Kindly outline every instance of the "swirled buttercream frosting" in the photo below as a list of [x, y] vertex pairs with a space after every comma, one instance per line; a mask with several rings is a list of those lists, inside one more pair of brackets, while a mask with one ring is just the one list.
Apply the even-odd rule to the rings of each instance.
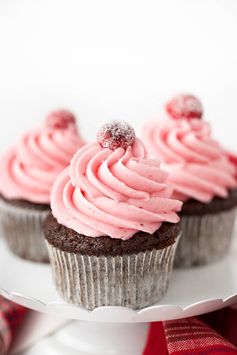
[[0, 192], [6, 199], [22, 199], [30, 202], [37, 203], [49, 204], [52, 185], [58, 175], [70, 162], [72, 156], [78, 148], [84, 144], [78, 132], [74, 116], [69, 112], [65, 110], [60, 110], [51, 113], [40, 126], [24, 134], [17, 144], [8, 150], [1, 156]]
[[76, 152], [71, 161], [70, 167], [66, 168], [58, 177], [54, 183], [51, 195], [51, 203], [52, 213], [59, 223], [81, 234], [93, 237], [108, 236], [125, 240], [130, 238], [140, 230], [151, 234], [158, 229], [163, 222], [177, 223], [179, 218], [176, 212], [180, 211], [182, 203], [171, 198], [173, 189], [167, 182], [167, 173], [160, 168], [160, 163], [156, 160], [147, 159], [145, 148], [139, 139], [135, 138], [134, 131], [130, 129], [126, 131], [125, 124], [117, 121], [102, 127], [97, 136], [98, 141], [85, 145]]
[[169, 118], [148, 123], [143, 130], [143, 140], [150, 156], [154, 157], [163, 162], [163, 166], [169, 173], [167, 180], [174, 188], [174, 192], [173, 197], [185, 201], [192, 198], [201, 202], [208, 203], [216, 196], [223, 198], [228, 196], [229, 190], [237, 186], [235, 175], [236, 170], [233, 164], [228, 158], [225, 150], [217, 141], [212, 138], [210, 125], [199, 118], [186, 119], [186, 118], [175, 119]]

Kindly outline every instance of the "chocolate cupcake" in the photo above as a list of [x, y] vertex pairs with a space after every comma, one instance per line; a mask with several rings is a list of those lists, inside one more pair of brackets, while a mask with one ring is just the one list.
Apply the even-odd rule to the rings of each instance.
[[202, 105], [196, 98], [190, 95], [181, 95], [172, 99], [166, 106], [166, 119], [149, 123], [144, 127], [143, 136], [146, 146], [151, 156], [158, 158], [163, 162], [163, 166], [169, 173], [167, 181], [175, 187], [173, 197], [181, 199], [184, 203], [181, 213], [182, 239], [177, 250], [175, 261], [175, 265], [179, 267], [187, 267], [208, 264], [219, 260], [229, 251], [236, 213], [237, 197], [237, 184], [235, 167], [229, 159], [226, 152], [216, 140], [212, 139], [210, 125], [202, 119]]
[[144, 147], [140, 140], [136, 138], [133, 129], [124, 122], [115, 121], [102, 127], [97, 137], [97, 141], [80, 148], [72, 159], [70, 166], [60, 174], [53, 186], [51, 197], [52, 214], [48, 216], [44, 224], [45, 237], [50, 257], [54, 280], [57, 288], [64, 300], [91, 310], [100, 306], [127, 306], [135, 309], [147, 306], [159, 301], [166, 291], [171, 273], [175, 250], [179, 239], [180, 229], [176, 212], [181, 209], [182, 202], [170, 198], [173, 189], [166, 183], [167, 174], [161, 169], [158, 161], [147, 159]]
[[50, 210], [49, 204], [51, 188], [58, 174], [68, 165], [73, 154], [83, 143], [78, 133], [74, 116], [68, 111], [61, 110], [51, 113], [47, 118], [43, 124], [23, 135], [18, 143], [3, 154], [0, 159], [1, 164], [0, 183], [0, 221], [4, 237], [11, 251], [17, 255], [23, 258], [34, 261], [44, 262], [48, 262], [48, 254], [45, 245], [42, 230], [42, 223], [46, 216]]

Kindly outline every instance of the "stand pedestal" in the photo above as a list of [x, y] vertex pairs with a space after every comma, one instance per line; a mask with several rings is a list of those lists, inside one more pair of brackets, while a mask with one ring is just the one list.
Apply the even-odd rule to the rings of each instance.
[[[124, 307], [99, 307], [92, 312], [65, 302], [61, 299], [53, 285], [50, 266], [23, 260], [10, 253], [5, 244], [0, 239], [0, 294], [15, 302], [37, 311], [61, 317], [69, 320], [76, 319], [61, 330], [38, 343], [33, 349], [26, 351], [23, 355], [94, 355], [141, 355], [145, 345], [149, 322], [190, 317], [216, 310], [237, 302], [237, 245], [233, 244], [231, 252], [220, 262], [203, 267], [197, 267], [192, 269], [174, 270], [168, 291], [162, 301], [155, 305], [139, 310], [134, 310]], [[237, 243], [236, 235], [233, 242]]]
[[103, 355], [107, 354], [116, 355], [142, 355], [146, 343], [149, 326], [149, 323], [103, 323], [79, 321], [74, 321], [67, 325], [56, 333], [42, 340], [31, 349], [24, 353], [26, 355], [40, 355], [44, 354], [51, 355]]

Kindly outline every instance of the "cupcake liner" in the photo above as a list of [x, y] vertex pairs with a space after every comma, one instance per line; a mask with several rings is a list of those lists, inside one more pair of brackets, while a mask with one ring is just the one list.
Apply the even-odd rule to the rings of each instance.
[[25, 207], [17, 206], [0, 199], [0, 216], [1, 230], [10, 250], [18, 256], [32, 261], [45, 262], [49, 262], [48, 253], [45, 245], [42, 227], [42, 223], [50, 209], [40, 210]]
[[200, 216], [182, 216], [181, 221], [182, 237], [176, 251], [174, 266], [177, 267], [187, 267], [204, 265], [218, 261], [228, 253], [231, 244], [235, 220], [236, 214], [236, 207], [227, 211], [214, 214], [208, 214]]
[[54, 247], [46, 241], [53, 273], [53, 277], [57, 289], [65, 301], [81, 306], [89, 310], [102, 306], [124, 306], [136, 309], [142, 308], [158, 302], [166, 292], [173, 267], [173, 261], [175, 252], [179, 237], [177, 237], [175, 242], [171, 245], [163, 249], [143, 252], [136, 254], [117, 256], [90, 256], [66, 252]]

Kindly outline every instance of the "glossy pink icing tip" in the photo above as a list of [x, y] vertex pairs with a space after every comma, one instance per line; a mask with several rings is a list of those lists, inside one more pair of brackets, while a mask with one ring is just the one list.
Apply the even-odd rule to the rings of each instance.
[[201, 119], [203, 114], [203, 108], [201, 103], [199, 99], [193, 95], [187, 94], [180, 94], [175, 96], [168, 101], [165, 106], [166, 110], [170, 116], [171, 118], [178, 119]]
[[63, 109], [59, 110], [58, 110], [51, 112], [46, 118], [46, 122], [45, 120], [46, 125], [48, 128], [57, 129], [66, 129], [71, 125], [75, 126], [76, 124], [76, 119], [74, 115], [70, 111]]
[[108, 148], [112, 150], [114, 150], [120, 147], [124, 149], [132, 145], [135, 139], [135, 132], [134, 130], [127, 122], [123, 121], [118, 121], [116, 120], [109, 123], [104, 124], [100, 129], [98, 132], [97, 137], [97, 141], [102, 148]]

